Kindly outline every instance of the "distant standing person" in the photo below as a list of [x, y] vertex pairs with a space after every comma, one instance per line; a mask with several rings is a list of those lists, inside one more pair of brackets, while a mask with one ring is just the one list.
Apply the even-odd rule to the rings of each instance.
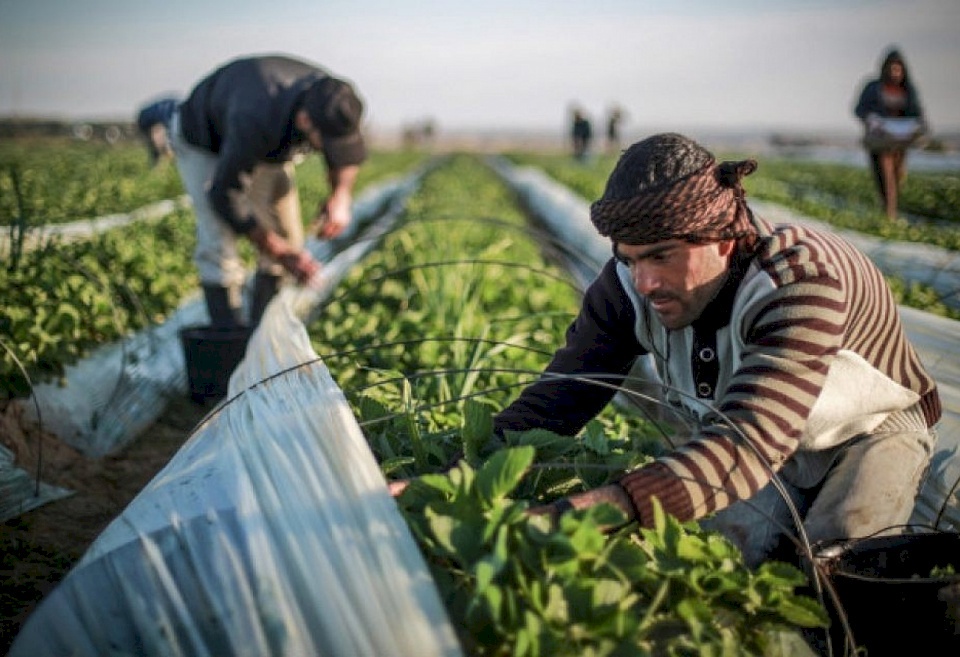
[[351, 221], [352, 194], [360, 164], [366, 159], [365, 143], [359, 128], [364, 105], [351, 85], [315, 65], [286, 56], [273, 55], [243, 58], [227, 63], [200, 81], [172, 117], [172, 141], [182, 179], [193, 202], [197, 218], [197, 243], [195, 258], [206, 303], [214, 327], [240, 326], [241, 291], [246, 272], [237, 250], [237, 236], [246, 236], [260, 252], [254, 282], [249, 324], [255, 327], [270, 299], [276, 294], [285, 272], [301, 284], [309, 281], [321, 266], [304, 248], [304, 231], [292, 160], [296, 152], [307, 147], [323, 153], [331, 192], [319, 205], [312, 228], [320, 238], [329, 239], [341, 234]]
[[[917, 91], [911, 81], [903, 56], [897, 49], [893, 48], [886, 53], [882, 61], [879, 77], [866, 83], [861, 92], [854, 110], [855, 115], [864, 123], [865, 132], [863, 142], [871, 162], [877, 188], [887, 216], [893, 220], [897, 215], [899, 189], [906, 175], [906, 151], [910, 144], [927, 130], [922, 107]], [[899, 130], [891, 120], [900, 121]]]
[[620, 150], [621, 136], [620, 132], [623, 119], [623, 110], [618, 106], [613, 106], [609, 111], [607, 121], [607, 150], [611, 153], [615, 153]]
[[583, 111], [579, 108], [574, 108], [573, 113], [572, 133], [571, 131], [573, 153], [576, 160], [585, 160], [588, 154], [592, 135], [592, 127], [590, 122]]
[[175, 96], [165, 96], [145, 104], [138, 110], [136, 119], [138, 131], [146, 142], [152, 166], [155, 166], [164, 160], [172, 158], [173, 154], [168, 132], [169, 124], [179, 102], [179, 98]]

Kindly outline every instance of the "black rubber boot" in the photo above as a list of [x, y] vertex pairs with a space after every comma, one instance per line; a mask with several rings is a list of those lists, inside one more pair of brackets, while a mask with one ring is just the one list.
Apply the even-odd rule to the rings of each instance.
[[203, 285], [202, 287], [206, 304], [210, 318], [210, 325], [214, 328], [232, 328], [241, 326], [240, 313], [240, 302], [241, 298], [238, 290], [221, 286], [211, 285]]
[[251, 306], [250, 311], [250, 324], [251, 328], [255, 328], [259, 323], [268, 304], [277, 293], [279, 289], [281, 281], [281, 277], [279, 276], [258, 272], [254, 277]]

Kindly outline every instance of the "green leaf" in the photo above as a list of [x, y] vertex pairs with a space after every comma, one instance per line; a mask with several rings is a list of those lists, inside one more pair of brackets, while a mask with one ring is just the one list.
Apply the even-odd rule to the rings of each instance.
[[613, 606], [617, 606], [630, 592], [630, 587], [628, 582], [607, 578], [603, 578], [598, 580], [593, 588], [592, 603], [593, 608], [603, 607], [608, 605]]
[[482, 559], [476, 563], [473, 570], [476, 581], [476, 590], [478, 594], [483, 592], [493, 581], [503, 564], [496, 563], [494, 559]]
[[829, 615], [823, 607], [815, 600], [799, 596], [788, 596], [777, 606], [776, 611], [788, 622], [803, 627], [827, 627], [830, 622]]
[[757, 570], [756, 574], [758, 581], [763, 581], [770, 582], [776, 586], [801, 586], [807, 583], [807, 577], [801, 570], [790, 564], [777, 561], [768, 561], [760, 565]]
[[539, 461], [547, 461], [566, 455], [578, 447], [576, 437], [560, 435], [545, 429], [538, 428], [519, 433], [515, 432], [506, 432], [506, 437], [508, 444], [514, 444], [520, 446], [526, 445], [533, 446], [537, 451], [537, 457]]
[[478, 592], [482, 592], [485, 587], [505, 569], [510, 557], [508, 545], [509, 537], [509, 526], [500, 526], [492, 552], [488, 553], [475, 564]]
[[479, 452], [488, 443], [493, 432], [493, 417], [490, 405], [469, 398], [464, 404], [462, 424], [462, 435], [464, 455], [469, 463], [479, 463]]
[[540, 636], [543, 630], [542, 621], [537, 615], [527, 610], [524, 615], [524, 624], [522, 629], [518, 632], [514, 645], [513, 654], [517, 657], [524, 657], [528, 655], [531, 657], [538, 657], [541, 653], [541, 649]]
[[492, 455], [476, 474], [476, 479], [474, 483], [474, 490], [481, 500], [488, 505], [510, 493], [517, 485], [533, 461], [535, 450], [531, 447], [517, 447], [500, 450]]
[[386, 417], [392, 414], [386, 406], [381, 402], [366, 394], [359, 399], [359, 415], [367, 422]]
[[458, 486], [456, 482], [449, 476], [441, 474], [425, 474], [416, 479], [421, 483], [436, 490], [452, 495], [456, 493]]
[[587, 426], [583, 436], [584, 445], [589, 449], [598, 455], [603, 456], [610, 454], [611, 450], [609, 441], [602, 424], [592, 420]]
[[399, 456], [383, 460], [380, 464], [380, 468], [384, 475], [390, 476], [389, 475], [396, 472], [406, 466], [411, 465], [415, 462], [415, 458], [408, 456]]
[[551, 583], [546, 588], [546, 603], [543, 610], [543, 617], [550, 622], [556, 625], [564, 626], [573, 620], [570, 611], [570, 606], [563, 587], [555, 583]]
[[453, 537], [453, 533], [458, 524], [456, 520], [450, 516], [438, 514], [428, 507], [424, 512], [425, 517], [432, 535], [441, 547], [450, 555], [456, 556], [458, 552], [454, 543]]

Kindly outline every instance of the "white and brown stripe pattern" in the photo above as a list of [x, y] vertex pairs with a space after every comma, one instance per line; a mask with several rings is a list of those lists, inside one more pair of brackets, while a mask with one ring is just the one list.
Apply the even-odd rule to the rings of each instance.
[[[902, 398], [916, 399], [929, 427], [939, 419], [941, 408], [935, 385], [904, 334], [896, 304], [882, 275], [869, 259], [839, 237], [794, 226], [775, 229], [760, 220], [762, 238], [753, 275], [768, 277], [772, 288], [731, 320], [731, 327], [739, 327], [745, 349], [716, 408], [730, 421], [706, 426], [696, 438], [652, 464], [622, 478], [621, 483], [631, 497], [642, 521], [651, 518], [651, 498], [657, 497], [667, 512], [685, 521], [705, 516], [738, 500], [749, 498], [768, 482], [775, 471], [808, 440], [812, 414], [831, 376], [830, 394], [850, 392], [849, 417], [840, 418], [854, 430], [858, 427], [858, 377], [869, 377], [886, 382]], [[864, 428], [875, 417], [864, 411]], [[842, 358], [844, 367], [830, 371]]]

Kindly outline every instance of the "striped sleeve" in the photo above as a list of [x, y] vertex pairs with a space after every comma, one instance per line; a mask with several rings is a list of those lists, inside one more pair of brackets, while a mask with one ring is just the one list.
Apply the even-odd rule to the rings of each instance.
[[841, 349], [854, 351], [886, 376], [919, 394], [930, 425], [940, 416], [937, 391], [903, 332], [895, 302], [881, 274], [869, 260], [838, 237], [795, 229], [775, 233], [758, 261], [776, 285], [774, 291], [749, 308], [746, 315], [734, 319], [744, 333], [746, 346], [739, 366], [717, 407], [720, 419], [706, 426], [694, 439], [649, 466], [623, 476], [621, 483], [637, 507], [641, 521], [652, 518], [652, 498], [657, 497], [665, 510], [682, 521], [697, 519], [755, 494], [798, 448], [810, 413], [823, 388], [832, 362]]

